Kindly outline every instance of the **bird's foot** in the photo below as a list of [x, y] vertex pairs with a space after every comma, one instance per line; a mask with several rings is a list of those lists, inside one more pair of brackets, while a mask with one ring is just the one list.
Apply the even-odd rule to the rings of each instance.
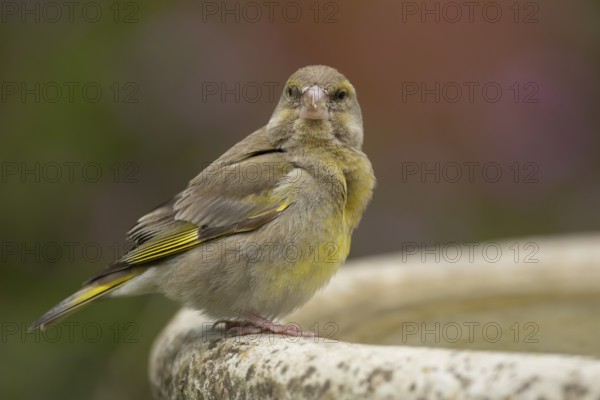
[[242, 317], [246, 320], [218, 320], [213, 326], [223, 323], [227, 332], [237, 336], [266, 333], [278, 334], [287, 336], [302, 337], [316, 337], [315, 332], [309, 331], [303, 331], [298, 324], [290, 323], [284, 325], [276, 323], [272, 321], [253, 314], [243, 314]]

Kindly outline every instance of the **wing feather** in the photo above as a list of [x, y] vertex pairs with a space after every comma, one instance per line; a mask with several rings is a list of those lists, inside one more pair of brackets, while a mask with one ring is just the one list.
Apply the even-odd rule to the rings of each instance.
[[128, 239], [134, 246], [119, 260], [86, 282], [89, 283], [116, 272], [125, 270], [180, 253], [207, 242], [221, 237], [254, 230], [276, 218], [294, 202], [295, 191], [291, 190], [288, 175], [295, 167], [285, 159], [284, 153], [270, 144], [266, 138], [266, 132], [263, 128], [236, 145], [193, 179], [185, 190], [139, 219], [137, 223], [128, 233]]

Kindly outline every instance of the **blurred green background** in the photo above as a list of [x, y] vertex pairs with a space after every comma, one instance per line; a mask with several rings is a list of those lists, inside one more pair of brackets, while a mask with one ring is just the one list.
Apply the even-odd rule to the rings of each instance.
[[25, 327], [125, 249], [124, 234], [140, 215], [184, 188], [200, 169], [249, 133], [267, 123], [287, 77], [299, 67], [315, 63], [332, 65], [345, 74], [357, 88], [365, 122], [365, 151], [373, 162], [378, 182], [375, 197], [354, 237], [351, 258], [400, 250], [404, 243], [428, 244], [598, 230], [600, 223], [600, 134], [600, 2], [518, 1], [481, 2], [472, 12], [463, 3], [379, 1], [363, 2], [189, 2], [82, 2], [2, 1], [0, 11], [0, 49], [1, 273], [0, 397], [4, 399], [146, 399], [149, 395], [146, 374], [150, 344], [178, 307], [158, 295], [95, 304], [42, 335], [26, 334]]

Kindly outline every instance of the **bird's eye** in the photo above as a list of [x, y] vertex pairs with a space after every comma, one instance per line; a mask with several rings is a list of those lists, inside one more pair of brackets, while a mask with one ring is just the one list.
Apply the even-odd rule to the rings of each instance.
[[339, 90], [335, 95], [337, 100], [340, 101], [344, 100], [346, 98], [347, 94], [348, 93], [344, 90]]
[[287, 89], [287, 95], [291, 98], [296, 98], [299, 92], [298, 88], [295, 86], [289, 86]]

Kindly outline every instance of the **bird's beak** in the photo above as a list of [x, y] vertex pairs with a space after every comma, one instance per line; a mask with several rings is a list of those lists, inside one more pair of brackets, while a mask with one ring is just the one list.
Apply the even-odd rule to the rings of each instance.
[[329, 113], [327, 108], [325, 91], [317, 85], [314, 85], [304, 90], [302, 96], [302, 104], [300, 112], [300, 117], [302, 118], [314, 120], [324, 120], [329, 119]]

